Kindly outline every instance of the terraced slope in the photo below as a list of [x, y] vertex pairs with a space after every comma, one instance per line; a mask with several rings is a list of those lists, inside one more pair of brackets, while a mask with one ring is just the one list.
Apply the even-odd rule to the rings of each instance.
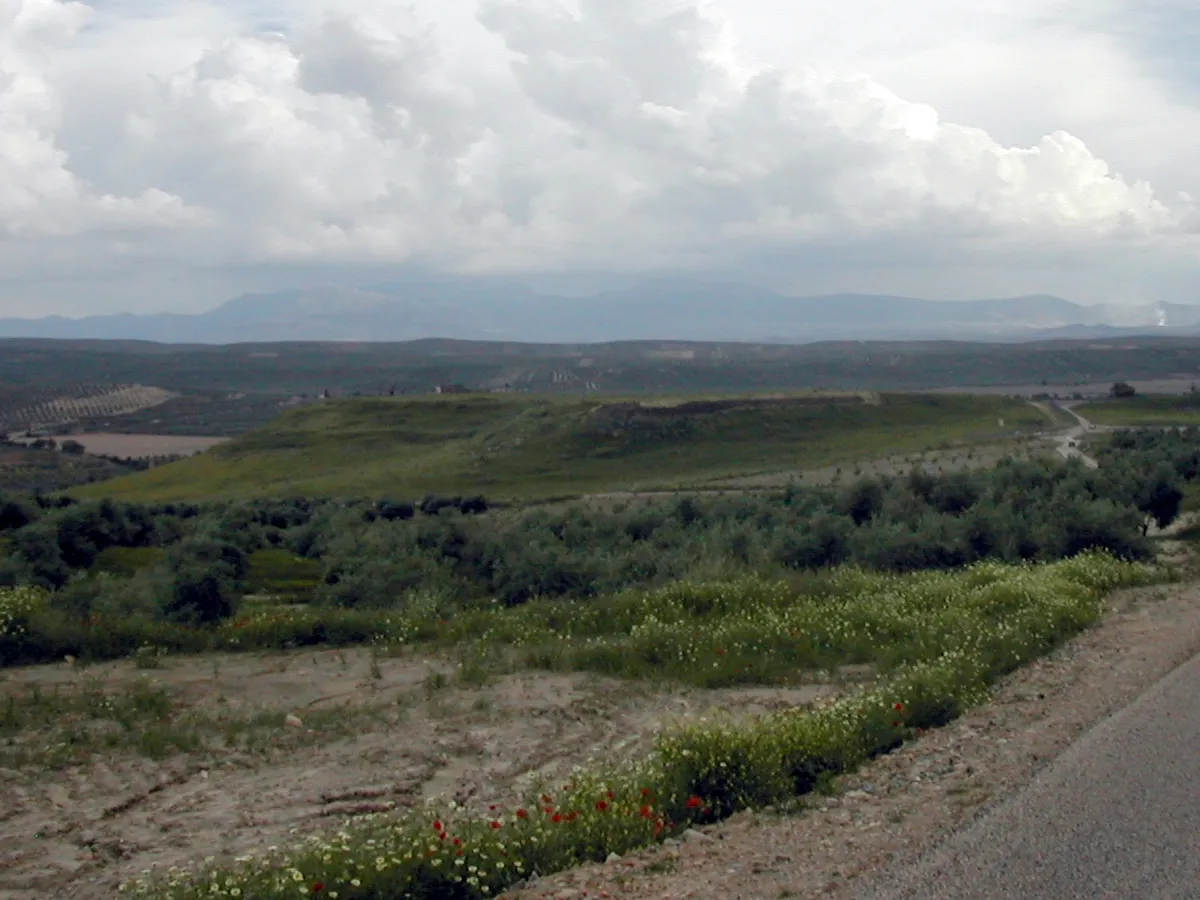
[[141, 385], [109, 385], [84, 383], [66, 386], [44, 387], [7, 387], [0, 392], [0, 433], [71, 423], [87, 417], [124, 415], [159, 405], [174, 397], [173, 393], [160, 388]]

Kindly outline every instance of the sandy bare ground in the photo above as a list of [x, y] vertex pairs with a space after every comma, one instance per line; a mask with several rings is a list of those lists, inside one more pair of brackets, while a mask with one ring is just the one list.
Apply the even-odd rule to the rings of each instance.
[[742, 814], [687, 839], [609, 862], [542, 879], [505, 895], [512, 900], [583, 897], [628, 900], [772, 900], [776, 898], [852, 900], [863, 896], [896, 868], [920, 857], [1030, 780], [1092, 726], [1123, 707], [1200, 650], [1200, 585], [1194, 584], [1131, 591], [1112, 597], [1112, 611], [1103, 623], [1048, 657], [1013, 674], [1000, 685], [991, 701], [944, 728], [932, 731], [853, 775], [841, 778], [832, 796], [812, 796], [787, 815], [772, 810]]
[[[124, 434], [96, 432], [68, 435], [56, 440], [73, 440], [83, 445], [87, 453], [122, 458], [140, 458], [170, 455], [190, 455], [203, 452], [230, 439], [226, 437], [184, 436], [148, 434]], [[15, 438], [30, 444], [34, 439]]]
[[[531, 673], [506, 676], [486, 686], [462, 686], [451, 663], [429, 659], [373, 657], [363, 650], [170, 658], [161, 670], [137, 670], [129, 660], [80, 670], [63, 664], [6, 671], [0, 686], [0, 705], [7, 695], [27, 695], [36, 684], [44, 692], [79, 690], [89, 683], [118, 694], [144, 677], [172, 692], [179, 717], [212, 724], [212, 747], [156, 762], [127, 750], [94, 751], [85, 761], [63, 768], [13, 761], [13, 750], [47, 747], [97, 723], [63, 722], [0, 742], [0, 899], [31, 900], [55, 894], [75, 898], [111, 898], [116, 885], [149, 867], [191, 863], [206, 856], [228, 857], [287, 843], [289, 831], [329, 830], [354, 813], [399, 809], [433, 796], [451, 796], [467, 804], [511, 803], [522, 787], [592, 758], [619, 758], [648, 751], [657, 729], [670, 720], [725, 710], [738, 717], [833, 696], [845, 688], [823, 683], [786, 689], [693, 690], [669, 689], [590, 676]], [[236, 746], [222, 746], [220, 722], [253, 719], [264, 711], [295, 714], [303, 725], [261, 724]]]

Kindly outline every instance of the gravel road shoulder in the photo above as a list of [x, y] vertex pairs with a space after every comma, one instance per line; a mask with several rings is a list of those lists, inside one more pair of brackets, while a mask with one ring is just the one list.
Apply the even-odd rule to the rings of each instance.
[[504, 895], [511, 900], [588, 897], [667, 900], [722, 897], [737, 900], [788, 898], [853, 898], [870, 880], [920, 856], [1033, 778], [1089, 728], [1133, 701], [1145, 690], [1200, 651], [1200, 584], [1186, 584], [1124, 592], [1110, 598], [1110, 613], [1099, 625], [1049, 656], [1010, 676], [998, 687], [990, 701], [944, 729], [936, 730], [839, 782], [835, 795], [809, 797], [801, 811], [788, 815], [766, 812], [741, 814], [678, 843], [544, 879]]

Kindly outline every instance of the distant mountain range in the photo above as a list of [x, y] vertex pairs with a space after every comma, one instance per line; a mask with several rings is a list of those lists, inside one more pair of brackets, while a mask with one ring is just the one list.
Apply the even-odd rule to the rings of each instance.
[[1131, 306], [1085, 306], [1047, 295], [968, 301], [931, 301], [897, 296], [850, 294], [792, 297], [746, 284], [660, 279], [583, 298], [546, 295], [512, 281], [462, 279], [375, 285], [358, 289], [325, 287], [240, 296], [211, 311], [198, 314], [105, 315], [80, 318], [0, 319], [0, 337], [145, 340], [172, 343], [225, 343], [295, 341], [404, 341], [430, 337], [496, 341], [570, 343], [634, 340], [727, 341], [802, 343], [829, 340], [960, 340], [1013, 341], [1117, 337], [1138, 334], [1200, 334], [1200, 306], [1160, 303]]

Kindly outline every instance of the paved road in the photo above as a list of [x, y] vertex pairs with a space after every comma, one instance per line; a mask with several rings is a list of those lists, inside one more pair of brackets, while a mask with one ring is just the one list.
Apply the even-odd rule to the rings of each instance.
[[1160, 682], [1133, 704], [1088, 732], [1030, 785], [926, 857], [882, 883], [863, 889], [856, 897], [865, 900], [1200, 900], [1200, 655]]

